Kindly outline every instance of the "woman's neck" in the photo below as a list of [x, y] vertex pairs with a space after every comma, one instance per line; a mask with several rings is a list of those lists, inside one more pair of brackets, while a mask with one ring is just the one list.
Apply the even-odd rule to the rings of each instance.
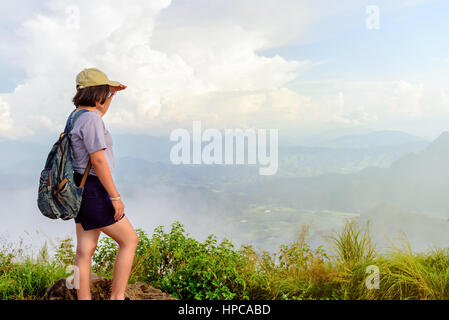
[[92, 112], [95, 112], [96, 108], [97, 107], [83, 106], [78, 106], [77, 109], [84, 109], [88, 110]]

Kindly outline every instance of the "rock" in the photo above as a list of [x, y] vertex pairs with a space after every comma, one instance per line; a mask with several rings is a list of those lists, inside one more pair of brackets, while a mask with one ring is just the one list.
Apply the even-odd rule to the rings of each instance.
[[[166, 293], [147, 284], [141, 282], [137, 282], [132, 284], [128, 284], [125, 292], [125, 296], [132, 300], [177, 300], [177, 299]], [[66, 285], [66, 278], [63, 278], [56, 281], [52, 286], [48, 288], [45, 299], [48, 300], [77, 300], [76, 291], [75, 289], [68, 289]], [[112, 283], [112, 279], [98, 276], [92, 272], [91, 277], [91, 292], [93, 300], [108, 300], [110, 296], [110, 291]]]

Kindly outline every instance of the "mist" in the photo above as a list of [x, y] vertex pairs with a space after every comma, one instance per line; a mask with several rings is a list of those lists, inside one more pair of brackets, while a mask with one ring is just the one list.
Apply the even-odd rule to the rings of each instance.
[[[296, 240], [304, 228], [308, 229], [307, 240], [313, 247], [328, 245], [327, 238], [341, 230], [347, 221], [355, 221], [363, 227], [369, 220], [372, 237], [381, 248], [391, 245], [391, 241], [403, 241], [405, 235], [415, 251], [420, 251], [436, 246], [449, 246], [449, 237], [446, 232], [448, 199], [445, 195], [449, 189], [449, 166], [446, 160], [449, 155], [449, 133], [444, 133], [432, 142], [399, 132], [389, 131], [349, 135], [336, 139], [321, 140], [306, 146], [281, 146], [279, 150], [279, 172], [272, 176], [260, 176], [256, 165], [175, 165], [166, 160], [171, 145], [168, 139], [141, 135], [117, 136], [116, 150], [118, 154], [114, 176], [125, 204], [125, 213], [135, 228], [143, 229], [150, 237], [156, 227], [162, 226], [168, 232], [173, 222], [179, 221], [190, 236], [202, 242], [212, 233], [220, 241], [227, 237], [237, 248], [241, 245], [252, 245], [256, 250], [276, 252], [281, 244], [287, 244]], [[75, 221], [50, 220], [40, 213], [36, 205], [38, 177], [49, 146], [28, 141], [17, 141], [13, 144], [6, 141], [0, 143], [6, 152], [0, 159], [0, 199], [4, 208], [0, 230], [0, 237], [7, 242], [23, 241], [36, 251], [47, 241], [51, 251], [58, 241], [67, 237], [75, 238]], [[145, 143], [145, 147], [132, 157], [134, 149]]]

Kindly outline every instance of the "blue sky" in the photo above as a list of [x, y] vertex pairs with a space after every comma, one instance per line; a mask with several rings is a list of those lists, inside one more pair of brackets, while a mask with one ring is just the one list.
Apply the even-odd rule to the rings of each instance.
[[[446, 129], [449, 118], [449, 44], [447, 40], [449, 3], [442, 0], [341, 1], [255, 0], [236, 1], [200, 0], [194, 2], [182, 0], [166, 0], [138, 1], [128, 4], [115, 0], [90, 3], [85, 0], [76, 2], [48, 0], [41, 2], [23, 0], [5, 4], [0, 21], [2, 42], [0, 50], [0, 137], [25, 136], [44, 131], [57, 131], [70, 108], [70, 99], [73, 94], [73, 80], [80, 69], [89, 66], [99, 67], [112, 77], [129, 85], [129, 89], [117, 98], [106, 121], [118, 131], [165, 135], [171, 129], [191, 126], [192, 121], [202, 120], [206, 125], [217, 128], [249, 127], [278, 128], [294, 136], [339, 128], [359, 130], [402, 130], [431, 139]], [[380, 11], [380, 30], [368, 30], [365, 26], [367, 5], [377, 5]], [[70, 24], [74, 7], [78, 25]], [[62, 105], [64, 109], [52, 110], [53, 105]], [[33, 110], [40, 110], [44, 115], [35, 115]]]
[[[441, 72], [449, 70], [449, 42], [446, 35], [449, 30], [449, 21], [447, 17], [449, 10], [449, 2], [445, 1], [430, 2], [424, 5], [412, 6], [384, 12], [380, 6], [381, 29], [377, 30], [369, 30], [365, 28], [365, 17], [364, 10], [366, 3], [373, 4], [377, 3], [372, 1], [361, 4], [355, 4], [352, 11], [343, 18], [339, 16], [322, 21], [313, 31], [320, 33], [319, 37], [300, 44], [286, 44], [282, 46], [266, 50], [260, 50], [259, 53], [268, 57], [278, 55], [291, 60], [313, 60], [326, 62], [307, 71], [302, 75], [300, 79], [309, 80], [336, 78], [381, 80], [392, 79], [417, 73], [435, 71]], [[12, 64], [10, 59], [3, 57], [0, 61], [0, 92], [11, 92], [26, 76], [24, 70]], [[0, 20], [2, 35], [8, 34], [12, 38], [21, 22], [17, 17], [12, 20], [6, 19]], [[28, 13], [45, 12], [45, 7], [38, 3], [33, 2], [33, 10]], [[5, 13], [16, 13], [19, 7], [15, 6]]]
[[280, 55], [288, 59], [300, 60], [309, 59], [327, 62], [308, 70], [301, 78], [307, 80], [312, 80], [344, 77], [350, 80], [391, 80], [412, 75], [416, 73], [449, 70], [449, 42], [446, 35], [449, 30], [449, 21], [447, 17], [449, 10], [449, 1], [438, 1], [423, 5], [383, 11], [380, 5], [380, 30], [370, 30], [365, 27], [364, 6], [357, 6], [359, 10], [350, 12], [343, 23], [340, 16], [330, 19], [317, 27], [320, 37], [305, 44], [288, 45], [259, 52], [267, 56]]

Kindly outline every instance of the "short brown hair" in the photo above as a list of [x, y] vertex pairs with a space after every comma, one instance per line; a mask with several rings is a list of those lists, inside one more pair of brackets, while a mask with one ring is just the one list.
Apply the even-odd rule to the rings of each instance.
[[76, 93], [72, 100], [76, 107], [81, 106], [90, 106], [95, 107], [97, 102], [104, 104], [110, 92], [109, 89], [109, 85], [99, 85], [97, 86], [92, 86], [80, 89], [78, 87]]

